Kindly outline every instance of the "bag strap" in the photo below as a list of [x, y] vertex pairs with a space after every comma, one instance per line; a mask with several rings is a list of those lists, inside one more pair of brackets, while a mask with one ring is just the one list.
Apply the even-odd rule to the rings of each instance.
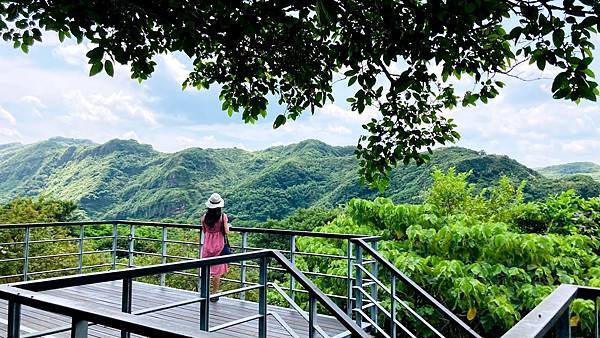
[[221, 231], [224, 237], [224, 240], [225, 244], [229, 244], [228, 237], [225, 231], [224, 215], [223, 212], [221, 216], [221, 220], [222, 226]]

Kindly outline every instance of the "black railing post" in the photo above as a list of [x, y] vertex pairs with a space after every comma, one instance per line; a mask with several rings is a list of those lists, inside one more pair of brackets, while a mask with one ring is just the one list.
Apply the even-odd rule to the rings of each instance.
[[600, 338], [600, 322], [599, 324], [600, 316], [599, 317], [600, 309], [600, 297], [596, 297], [594, 300], [595, 308], [595, 318], [594, 337], [596, 338]]
[[349, 238], [347, 241], [347, 302], [346, 300], [347, 306], [347, 315], [352, 318], [352, 308], [353, 310], [352, 297], [353, 284], [352, 277], [353, 276], [352, 269], [352, 242]]
[[128, 249], [128, 267], [133, 267], [135, 264], [134, 258], [135, 244], [135, 225], [131, 224], [130, 227], [130, 233], [128, 238], [129, 242]]
[[80, 320], [76, 318], [72, 318], [71, 333], [71, 338], [87, 338], [88, 336], [88, 322], [84, 320]]
[[[296, 236], [291, 234], [290, 239], [290, 261], [293, 266], [295, 266], [295, 262], [296, 242]], [[290, 279], [289, 294], [293, 302], [295, 302], [295, 281], [294, 277], [290, 275]]]
[[[360, 244], [356, 246], [356, 262], [357, 268], [355, 269], [356, 273], [356, 288], [362, 288], [362, 270], [357, 266], [362, 266], [363, 259], [362, 258], [362, 248]], [[362, 292], [359, 291], [355, 293], [355, 308], [358, 310], [355, 315], [355, 319], [356, 323], [359, 327], [362, 327], [362, 318], [361, 314], [362, 310]]]
[[260, 316], [258, 326], [258, 338], [266, 338], [267, 334], [267, 287], [268, 289], [267, 280], [267, 257], [261, 257], [260, 260], [259, 283], [261, 287], [259, 289], [259, 298], [258, 311]]
[[392, 274], [391, 281], [391, 287], [390, 292], [391, 298], [390, 327], [391, 337], [397, 337], [397, 330], [395, 321], [397, 310], [397, 306], [395, 294], [396, 294], [396, 276]]
[[[133, 280], [130, 278], [123, 278], [122, 297], [122, 312], [128, 313], [132, 313], [132, 292]], [[121, 338], [129, 338], [131, 333], [125, 330], [121, 330]]]
[[[167, 241], [168, 237], [167, 230], [166, 226], [162, 225], [162, 231], [161, 252], [161, 264], [165, 264], [166, 262], [167, 250]], [[160, 286], [165, 286], [165, 278], [166, 274], [161, 272], [160, 277]]]
[[[374, 305], [378, 303], [378, 288], [377, 283], [373, 282], [371, 285], [371, 295], [375, 304], [371, 307], [370, 311], [370, 315], [373, 322], [377, 323], [378, 313], [378, 306]], [[376, 259], [372, 257], [371, 269], [371, 273], [377, 280], [378, 276], [378, 264]], [[377, 241], [371, 242], [371, 246], [373, 250], [377, 251]]]
[[[246, 264], [244, 259], [240, 263], [240, 284], [243, 289], [246, 285]], [[244, 253], [246, 252], [247, 244], [247, 237], [248, 233], [246, 232], [242, 232], [241, 235], [241, 252]], [[241, 300], [245, 300], [245, 292], [241, 292], [240, 297]]]
[[84, 241], [84, 235], [85, 237], [84, 229], [84, 225], [80, 225], [80, 231], [79, 238], [78, 242], [79, 242], [78, 262], [78, 273], [81, 274], [83, 270], [83, 261]]
[[313, 338], [317, 337], [317, 333], [316, 328], [318, 315], [317, 317], [317, 305], [314, 293], [310, 292], [309, 295], [309, 306], [308, 310], [309, 318], [309, 338]]
[[209, 321], [210, 281], [210, 266], [202, 266], [200, 274], [200, 286], [199, 290], [201, 299], [199, 303], [200, 305], [200, 330], [205, 331], [209, 331]]
[[556, 324], [556, 337], [559, 338], [570, 338], [571, 336], [570, 321], [570, 311], [571, 310], [567, 309], [561, 315]]
[[116, 262], [117, 258], [116, 251], [117, 253], [118, 235], [118, 224], [117, 222], [113, 222], [113, 227], [112, 246], [112, 270], [116, 270]]
[[[202, 247], [204, 239], [203, 237], [204, 233], [200, 227], [199, 233], [198, 252], [198, 256], [201, 260], [202, 256]], [[198, 289], [199, 293], [202, 287], [202, 269], [200, 268], [199, 267], [197, 271], [198, 275], [197, 286], [197, 291]]]
[[30, 236], [30, 227], [26, 225], [25, 230], [24, 243], [23, 264], [23, 281], [27, 281], [28, 277], [29, 254], [30, 244], [29, 246]]
[[13, 301], [8, 301], [8, 325], [7, 338], [19, 338], [20, 336], [21, 309], [21, 304], [17, 303]]

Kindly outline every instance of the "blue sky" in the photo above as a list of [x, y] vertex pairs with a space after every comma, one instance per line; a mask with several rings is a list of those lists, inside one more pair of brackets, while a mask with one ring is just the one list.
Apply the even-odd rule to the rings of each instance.
[[[189, 61], [182, 55], [162, 55], [157, 58], [158, 69], [151, 79], [140, 84], [130, 79], [127, 67], [118, 66], [114, 79], [102, 74], [89, 78], [87, 61], [85, 55], [90, 46], [86, 44], [77, 45], [70, 40], [61, 45], [52, 33], [47, 33], [42, 44], [34, 46], [27, 55], [5, 43], [0, 43], [0, 144], [12, 142], [30, 143], [56, 136], [88, 139], [100, 143], [114, 138], [133, 139], [150, 144], [159, 151], [172, 152], [191, 147], [237, 147], [252, 150], [314, 138], [335, 145], [355, 145], [358, 137], [362, 133], [361, 124], [377, 114], [372, 110], [362, 115], [350, 112], [344, 100], [352, 91], [340, 83], [335, 88], [336, 102], [321, 109], [313, 116], [309, 114], [277, 130], [271, 128], [272, 120], [281, 109], [275, 105], [269, 108], [270, 117], [253, 125], [244, 125], [239, 115], [230, 117], [220, 110], [217, 86], [207, 91], [181, 90], [181, 85], [189, 68]], [[575, 161], [592, 161], [600, 164], [600, 106], [595, 103], [585, 103], [578, 106], [569, 102], [552, 100], [550, 92], [551, 79], [527, 82], [511, 79], [504, 79], [507, 85], [499, 97], [486, 105], [446, 112], [457, 121], [462, 138], [458, 145], [490, 153], [505, 154], [532, 167]], [[533, 66], [525, 66], [518, 70], [523, 77], [552, 77], [552, 69], [541, 75]], [[595, 60], [594, 68], [600, 77], [600, 64]], [[470, 81], [464, 78], [458, 86], [468, 86]]]

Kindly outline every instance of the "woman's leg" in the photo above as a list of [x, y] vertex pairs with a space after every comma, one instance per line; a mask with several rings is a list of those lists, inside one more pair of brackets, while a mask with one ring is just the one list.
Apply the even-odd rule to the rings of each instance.
[[214, 294], [218, 292], [220, 286], [220, 282], [221, 276], [213, 276], [212, 279], [212, 287], [211, 294]]

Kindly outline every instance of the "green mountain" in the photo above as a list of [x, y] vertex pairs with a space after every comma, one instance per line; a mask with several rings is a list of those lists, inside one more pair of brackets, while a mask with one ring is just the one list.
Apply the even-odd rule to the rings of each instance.
[[[19, 196], [36, 196], [41, 194], [77, 202], [93, 218], [132, 218], [149, 219], [174, 218], [180, 220], [195, 219], [204, 209], [204, 200], [214, 191], [220, 192], [226, 200], [228, 211], [243, 220], [251, 221], [283, 218], [295, 210], [318, 205], [334, 206], [355, 197], [373, 198], [382, 194], [360, 184], [357, 174], [357, 161], [353, 154], [354, 147], [334, 147], [314, 140], [252, 152], [239, 149], [209, 149], [191, 148], [173, 154], [155, 151], [152, 147], [132, 140], [113, 140], [101, 145], [84, 140], [53, 138], [46, 141], [30, 145], [12, 144], [0, 145], [0, 203]], [[453, 166], [460, 171], [473, 170], [470, 180], [478, 187], [488, 186], [502, 175], [507, 175], [516, 182], [527, 179], [526, 194], [528, 198], [540, 198], [572, 187], [585, 197], [600, 195], [600, 184], [587, 177], [576, 177], [557, 180], [549, 179], [505, 156], [490, 155], [458, 147], [450, 147], [436, 150], [430, 162], [419, 167], [411, 165], [397, 169], [392, 174], [390, 188], [383, 194], [398, 202], [420, 202], [431, 181], [430, 171], [435, 167], [443, 169]]]
[[592, 162], [573, 162], [564, 164], [545, 167], [537, 169], [538, 172], [544, 176], [555, 179], [560, 178], [570, 177], [576, 175], [583, 175], [592, 177], [595, 180], [600, 182], [600, 165]]

